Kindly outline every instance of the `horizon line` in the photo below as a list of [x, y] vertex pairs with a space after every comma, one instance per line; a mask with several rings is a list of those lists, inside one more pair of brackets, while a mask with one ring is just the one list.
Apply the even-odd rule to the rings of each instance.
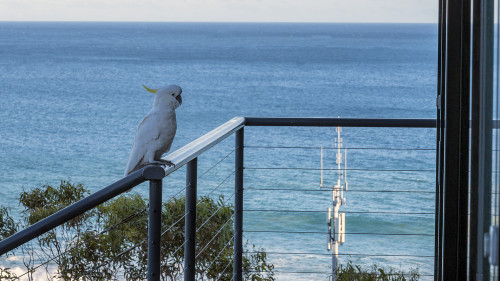
[[118, 21], [96, 20], [0, 20], [0, 23], [204, 23], [208, 24], [213, 23], [222, 23], [245, 24], [252, 24], [256, 23], [267, 24], [438, 24], [438, 22], [371, 22], [338, 22], [320, 21], [316, 22], [312, 21], [295, 21], [297, 22], [289, 21]]

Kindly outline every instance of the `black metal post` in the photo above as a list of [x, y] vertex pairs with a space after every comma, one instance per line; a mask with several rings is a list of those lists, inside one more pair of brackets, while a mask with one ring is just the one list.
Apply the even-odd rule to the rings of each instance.
[[445, 13], [446, 29], [445, 62], [442, 75], [445, 89], [444, 94], [444, 108], [441, 112], [441, 118], [444, 123], [439, 132], [443, 156], [440, 173], [442, 179], [441, 186], [443, 193], [443, 202], [441, 218], [441, 252], [440, 268], [441, 280], [467, 280], [468, 214], [468, 189], [469, 147], [470, 71], [470, 27], [471, 4], [470, 0], [447, 0]]
[[244, 129], [242, 128], [236, 132], [235, 141], [235, 205], [234, 242], [234, 253], [233, 276], [235, 281], [242, 281], [242, 255], [243, 249], [242, 245], [243, 223], [243, 176], [244, 136]]
[[437, 90], [437, 96], [436, 103], [437, 109], [436, 132], [436, 188], [435, 223], [435, 246], [434, 269], [434, 281], [442, 281], [441, 267], [442, 268], [441, 260], [442, 254], [442, 229], [443, 201], [442, 173], [443, 167], [444, 150], [442, 149], [443, 137], [441, 133], [442, 129], [444, 126], [444, 118], [442, 118], [442, 113], [446, 104], [444, 100], [445, 86], [446, 84], [444, 80], [445, 75], [444, 68], [446, 64], [446, 0], [440, 0], [439, 5], [438, 43], [438, 57]]
[[150, 180], [149, 203], [149, 213], [148, 236], [148, 281], [160, 281], [160, 258], [161, 236], [161, 219], [162, 197], [162, 180]]
[[470, 204], [469, 281], [490, 280], [490, 267], [488, 259], [484, 257], [484, 234], [488, 232], [491, 219], [491, 180], [492, 148], [493, 73], [494, 5], [494, 0], [473, 0], [473, 28], [472, 53], [471, 118], [471, 127]]
[[185, 251], [184, 255], [185, 259], [184, 264], [184, 281], [194, 281], [196, 276], [195, 265], [195, 256], [196, 234], [196, 211], [197, 189], [197, 157], [187, 163], [186, 178], [186, 193], [185, 210], [186, 214], [185, 223]]

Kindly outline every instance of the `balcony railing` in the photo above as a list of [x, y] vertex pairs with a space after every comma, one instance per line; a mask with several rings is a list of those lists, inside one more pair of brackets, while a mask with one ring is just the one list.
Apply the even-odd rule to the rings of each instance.
[[[232, 244], [234, 248], [232, 261], [221, 270], [217, 279], [230, 274], [232, 280], [243, 280], [243, 255], [252, 253], [243, 249], [245, 232], [253, 242], [258, 239], [257, 234], [267, 233], [290, 238], [277, 241], [257, 241], [269, 245], [267, 254], [285, 260], [296, 260], [299, 256], [328, 257], [329, 253], [318, 250], [296, 251], [289, 247], [283, 252], [272, 248], [272, 244], [290, 241], [311, 243], [311, 248], [326, 249], [325, 239], [321, 237], [319, 244], [311, 237], [328, 233], [320, 230], [324, 225], [314, 226], [310, 230], [311, 222], [301, 229], [289, 229], [277, 222], [296, 219], [303, 214], [313, 215], [315, 219], [324, 216], [326, 206], [306, 206], [300, 200], [313, 194], [326, 198], [325, 190], [312, 185], [314, 180], [300, 181], [308, 175], [318, 175], [319, 167], [304, 160], [312, 155], [310, 151], [319, 151], [319, 147], [302, 143], [298, 145], [278, 145], [265, 143], [245, 145], [244, 127], [333, 127], [388, 128], [435, 128], [437, 121], [430, 119], [357, 119], [335, 118], [270, 118], [236, 117], [201, 137], [166, 156], [175, 166], [147, 166], [85, 198], [9, 237], [0, 242], [0, 256], [144, 182], [149, 181], [149, 208], [148, 236], [137, 247], [147, 243], [148, 253], [148, 280], [160, 280], [160, 258], [162, 236], [183, 219], [185, 224], [184, 241], [176, 251], [184, 250], [184, 265], [182, 269], [183, 280], [195, 280], [198, 273], [195, 266], [197, 256], [208, 249], [224, 228], [233, 225], [234, 236], [226, 239], [224, 249]], [[384, 263], [391, 259], [403, 262], [413, 261], [417, 266], [425, 267], [420, 275], [426, 279], [432, 279], [434, 244], [434, 166], [417, 166], [410, 162], [423, 157], [427, 164], [435, 160], [435, 147], [394, 147], [390, 142], [377, 147], [346, 147], [352, 155], [362, 151], [369, 156], [364, 161], [373, 164], [361, 168], [352, 163], [348, 173], [392, 173], [391, 178], [397, 172], [399, 179], [389, 178], [376, 184], [376, 188], [351, 188], [353, 208], [345, 212], [361, 223], [369, 222], [372, 217], [393, 216], [382, 232], [359, 229], [347, 229], [345, 236], [355, 242], [358, 236], [371, 237], [374, 243], [381, 243], [376, 252], [351, 252], [348, 247], [340, 254], [346, 257], [358, 259], [367, 258]], [[234, 202], [234, 213], [205, 245], [196, 245], [197, 231], [203, 227], [213, 215], [200, 225], [196, 221], [198, 190], [198, 180], [228, 157], [234, 157], [234, 165], [210, 191], [207, 196], [212, 195], [218, 189], [234, 181], [233, 187], [229, 191], [225, 187], [225, 200]], [[171, 197], [186, 192], [185, 215], [171, 225], [161, 225], [162, 194], [163, 178], [167, 177], [186, 165], [186, 186]], [[198, 157], [232, 135], [236, 135], [234, 147], [222, 155], [219, 161], [198, 175]], [[295, 270], [291, 264], [279, 265], [275, 267], [276, 274], [287, 276], [295, 275], [320, 276], [331, 275], [331, 268], [314, 266], [309, 270]], [[286, 165], [280, 165], [279, 161], [264, 163], [260, 161], [259, 153], [269, 154], [271, 150], [287, 151], [279, 155], [287, 156], [299, 151]], [[260, 216], [277, 218], [275, 224], [252, 228], [244, 227], [244, 220], [258, 220]], [[400, 208], [390, 205], [397, 200], [412, 200], [417, 197], [422, 200], [422, 210], [406, 210], [403, 202], [398, 202]], [[396, 187], [390, 183], [421, 179], [413, 175], [426, 173], [426, 189], [414, 183]], [[409, 229], [400, 226], [404, 220], [427, 222], [425, 227]], [[402, 247], [398, 244], [401, 239], [412, 239], [409, 243], [421, 247], [429, 247], [428, 251]], [[401, 167], [386, 167], [383, 158], [388, 156], [400, 159]], [[280, 182], [285, 171], [298, 174], [287, 176], [287, 183]], [[366, 204], [367, 200], [381, 200], [380, 204], [373, 210], [373, 204]], [[261, 198], [273, 198], [282, 204], [275, 205]], [[363, 249], [363, 243], [371, 243], [365, 239], [353, 249]], [[406, 194], [406, 197], [392, 198], [392, 194]], [[260, 172], [267, 172], [267, 176], [254, 176]], [[263, 183], [261, 179], [269, 179], [273, 182]], [[215, 255], [212, 263], [216, 262], [219, 255]], [[370, 138], [371, 131], [362, 138]], [[381, 156], [372, 153], [382, 151]], [[244, 154], [250, 157], [244, 162]], [[234, 272], [225, 272], [232, 267]], [[332, 172], [337, 169], [323, 169]], [[252, 203], [259, 200], [263, 203]], [[380, 237], [385, 239], [382, 244]]]

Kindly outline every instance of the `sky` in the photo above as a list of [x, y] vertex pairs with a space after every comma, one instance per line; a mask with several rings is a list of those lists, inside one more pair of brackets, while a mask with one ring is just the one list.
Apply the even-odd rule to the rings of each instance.
[[437, 23], [438, 5], [438, 0], [0, 0], [0, 21], [139, 21], [170, 22], [391, 22], [414, 23]]

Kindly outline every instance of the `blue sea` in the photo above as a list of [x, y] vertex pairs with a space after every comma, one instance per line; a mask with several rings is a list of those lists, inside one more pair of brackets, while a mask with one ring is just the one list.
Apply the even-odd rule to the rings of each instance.
[[[183, 104], [177, 111], [178, 131], [171, 151], [176, 150], [236, 116], [287, 117], [414, 118], [436, 118], [437, 48], [437, 24], [359, 24], [239, 23], [57, 23], [1, 22], [0, 27], [0, 207], [8, 207], [17, 217], [21, 209], [17, 202], [21, 191], [45, 184], [57, 185], [63, 178], [82, 183], [93, 192], [121, 179], [131, 146], [136, 126], [151, 108], [153, 97], [142, 88], [142, 84], [155, 88], [175, 83], [183, 88]], [[340, 209], [346, 212], [346, 241], [339, 249], [341, 262], [351, 261], [368, 267], [375, 263], [405, 271], [416, 267], [422, 275], [421, 280], [429, 280], [433, 270], [434, 235], [435, 178], [435, 131], [431, 129], [343, 128], [342, 137], [347, 156], [349, 190], [346, 194], [347, 204]], [[331, 191], [320, 190], [320, 147], [325, 147], [325, 168], [336, 169], [334, 145], [336, 133], [334, 128], [267, 128], [249, 127], [245, 131], [245, 210], [244, 235], [248, 242], [269, 251], [268, 261], [274, 264], [277, 280], [328, 280], [332, 259], [326, 248], [326, 209], [332, 205]], [[234, 169], [234, 138], [231, 137], [200, 157], [199, 174], [221, 162], [200, 179], [198, 195], [207, 194], [220, 184], [213, 195], [228, 198], [233, 194], [232, 177], [224, 181]], [[181, 168], [164, 181], [164, 202], [184, 187], [185, 169]], [[324, 172], [325, 184], [335, 185], [338, 171], [329, 170]], [[132, 191], [147, 196], [147, 185], [143, 184]]]

